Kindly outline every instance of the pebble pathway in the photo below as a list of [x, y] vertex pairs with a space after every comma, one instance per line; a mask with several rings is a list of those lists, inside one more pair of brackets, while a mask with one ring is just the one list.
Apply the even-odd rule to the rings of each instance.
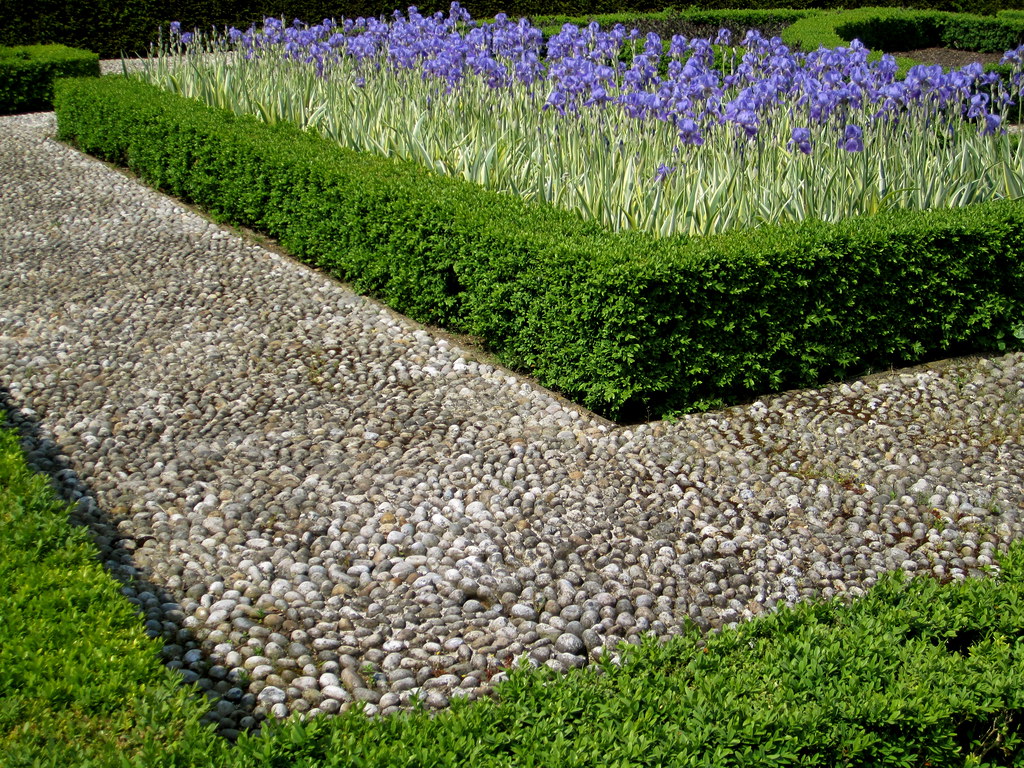
[[560, 670], [583, 666], [646, 633], [668, 638], [690, 620], [710, 630], [804, 598], [860, 594], [886, 569], [953, 579], [985, 574], [998, 551], [1022, 534], [1024, 355], [975, 358], [764, 398], [748, 405], [627, 428], [611, 425], [380, 307], [316, 272], [228, 232], [126, 176], [55, 141], [53, 114], [0, 117], [0, 390], [35, 464], [54, 475], [152, 635], [164, 638], [167, 663], [211, 695], [211, 716], [228, 735], [290, 713], [336, 713], [363, 701], [369, 713], [394, 713], [418, 698], [431, 708], [445, 708], [454, 697], [484, 697], [519, 657]]

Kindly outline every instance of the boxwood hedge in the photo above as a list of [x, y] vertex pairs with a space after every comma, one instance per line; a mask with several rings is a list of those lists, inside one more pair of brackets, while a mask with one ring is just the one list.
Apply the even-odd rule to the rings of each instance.
[[879, 55], [882, 51], [909, 50], [932, 47], [943, 47], [986, 53], [1002, 53], [1024, 42], [1024, 17], [1008, 13], [994, 17], [962, 13], [949, 13], [937, 11], [870, 7], [809, 15], [796, 21], [782, 32], [781, 37], [786, 44], [807, 50], [848, 45], [855, 37]]
[[99, 76], [100, 72], [97, 55], [88, 51], [70, 48], [60, 45], [35, 45], [28, 46], [0, 47], [0, 114], [47, 110], [52, 108], [53, 88], [54, 81], [60, 77], [78, 77]]

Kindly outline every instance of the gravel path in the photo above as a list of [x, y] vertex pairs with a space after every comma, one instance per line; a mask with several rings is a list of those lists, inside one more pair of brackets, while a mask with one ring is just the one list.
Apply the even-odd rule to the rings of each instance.
[[55, 474], [152, 633], [165, 638], [168, 663], [214, 696], [212, 715], [228, 734], [289, 712], [333, 713], [364, 700], [369, 712], [396, 712], [416, 695], [438, 709], [457, 696], [484, 696], [517, 656], [560, 669], [585, 665], [623, 640], [675, 634], [688, 618], [706, 628], [723, 626], [809, 596], [857, 595], [887, 568], [951, 579], [979, 575], [1022, 529], [1024, 356], [973, 359], [772, 397], [742, 407], [631, 428], [615, 428], [354, 294], [324, 276], [235, 236], [134, 181], [52, 140], [52, 114], [0, 118], [0, 387], [37, 465]]

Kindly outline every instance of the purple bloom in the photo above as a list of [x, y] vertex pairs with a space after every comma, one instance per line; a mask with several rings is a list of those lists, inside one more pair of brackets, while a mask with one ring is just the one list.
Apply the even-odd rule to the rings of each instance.
[[796, 149], [806, 155], [812, 154], [812, 146], [810, 142], [810, 130], [804, 127], [797, 127], [792, 130], [792, 137], [787, 146], [792, 151]]
[[678, 124], [680, 141], [685, 145], [699, 146], [703, 145], [704, 139], [699, 126], [694, 120], [687, 118], [682, 120]]
[[1014, 49], [1006, 51], [1003, 56], [1000, 63], [1005, 64], [1019, 65], [1024, 63], [1024, 44]]
[[644, 53], [649, 56], [660, 56], [663, 50], [661, 39], [656, 33], [651, 32], [646, 35], [644, 49]]
[[986, 94], [974, 94], [970, 100], [970, 104], [966, 112], [966, 117], [970, 119], [975, 119], [986, 114], [986, 109], [989, 98]]
[[672, 174], [676, 171], [676, 166], [668, 166], [663, 163], [658, 166], [653, 180], [657, 183], [664, 183], [668, 178]]
[[759, 128], [759, 120], [755, 111], [751, 109], [741, 109], [732, 117], [733, 122], [742, 128], [747, 138], [752, 139], [757, 136]]
[[668, 55], [676, 57], [684, 55], [689, 50], [689, 41], [687, 37], [678, 35], [674, 35], [671, 39], [671, 42]]
[[994, 114], [987, 114], [985, 117], [985, 126], [982, 131], [982, 135], [994, 135], [1000, 127], [1002, 120], [1001, 116]]
[[[660, 37], [627, 30], [620, 24], [607, 31], [594, 21], [583, 28], [568, 24], [548, 40], [524, 18], [513, 22], [501, 13], [491, 22], [475, 23], [456, 2], [447, 13], [422, 14], [414, 7], [389, 17], [327, 20], [313, 26], [271, 18], [244, 33], [232, 27], [224, 35], [246, 58], [276, 56], [310, 64], [325, 79], [344, 58], [352, 64], [357, 89], [378, 73], [406, 70], [435, 83], [438, 95], [458, 89], [468, 79], [497, 89], [528, 88], [538, 108], [571, 115], [590, 108], [604, 108], [608, 118], [668, 121], [677, 131], [676, 154], [711, 141], [718, 130], [751, 140], [786, 142], [788, 152], [811, 154], [819, 142], [832, 142], [846, 152], [864, 152], [863, 127], [878, 119], [894, 130], [911, 113], [919, 111], [930, 126], [960, 119], [975, 121], [984, 136], [1002, 131], [1001, 117], [988, 112], [1013, 102], [1019, 92], [975, 64], [949, 73], [938, 67], [914, 67], [905, 79], [897, 82], [894, 58], [868, 61], [868, 51], [856, 40], [847, 47], [804, 53], [789, 50], [780, 39], [749, 32], [724, 68], [715, 65], [715, 46], [734, 45], [730, 31], [722, 28], [714, 40], [673, 36], [666, 56]], [[1015, 65], [1014, 84], [1022, 78], [1024, 50], [1024, 45], [1006, 53], [1006, 61]], [[172, 43], [198, 44], [191, 32], [183, 35], [180, 22], [171, 23]], [[676, 168], [662, 164], [655, 178], [663, 182]], [[779, 132], [791, 126], [789, 139]]]
[[603, 105], [608, 101], [608, 95], [606, 89], [600, 86], [596, 86], [591, 92], [590, 97], [584, 102], [584, 106]]
[[845, 128], [843, 139], [840, 140], [840, 147], [851, 153], [863, 151], [864, 147], [862, 137], [862, 129], [856, 125], [848, 124]]
[[565, 114], [565, 96], [560, 90], [554, 90], [549, 95], [542, 109], [546, 110], [553, 107], [561, 113]]

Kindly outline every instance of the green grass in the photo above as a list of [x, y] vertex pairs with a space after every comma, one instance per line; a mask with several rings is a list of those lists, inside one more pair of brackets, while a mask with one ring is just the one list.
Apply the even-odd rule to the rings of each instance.
[[68, 524], [68, 507], [55, 499], [46, 479], [28, 471], [15, 433], [0, 428], [0, 765], [11, 766], [221, 766], [225, 768], [408, 766], [984, 766], [1022, 764], [1021, 730], [1024, 719], [1024, 548], [1013, 547], [997, 577], [942, 585], [931, 579], [888, 576], [855, 603], [806, 603], [706, 638], [694, 630], [667, 643], [624, 648], [623, 663], [559, 676], [546, 670], [516, 670], [500, 688], [500, 699], [458, 705], [434, 717], [422, 711], [372, 721], [355, 710], [338, 717], [270, 724], [259, 737], [244, 736], [233, 747], [200, 724], [204, 703], [177, 685], [158, 660], [158, 643], [145, 637], [138, 618], [99, 562], [85, 532]]
[[171, 747], [181, 729], [194, 728], [201, 712], [159, 661], [160, 643], [145, 636], [141, 622], [109, 573], [104, 569], [85, 530], [68, 523], [68, 506], [57, 500], [47, 479], [28, 470], [15, 432], [0, 429], [0, 757], [3, 766], [64, 766], [117, 764], [122, 753], [141, 755], [157, 745]]

